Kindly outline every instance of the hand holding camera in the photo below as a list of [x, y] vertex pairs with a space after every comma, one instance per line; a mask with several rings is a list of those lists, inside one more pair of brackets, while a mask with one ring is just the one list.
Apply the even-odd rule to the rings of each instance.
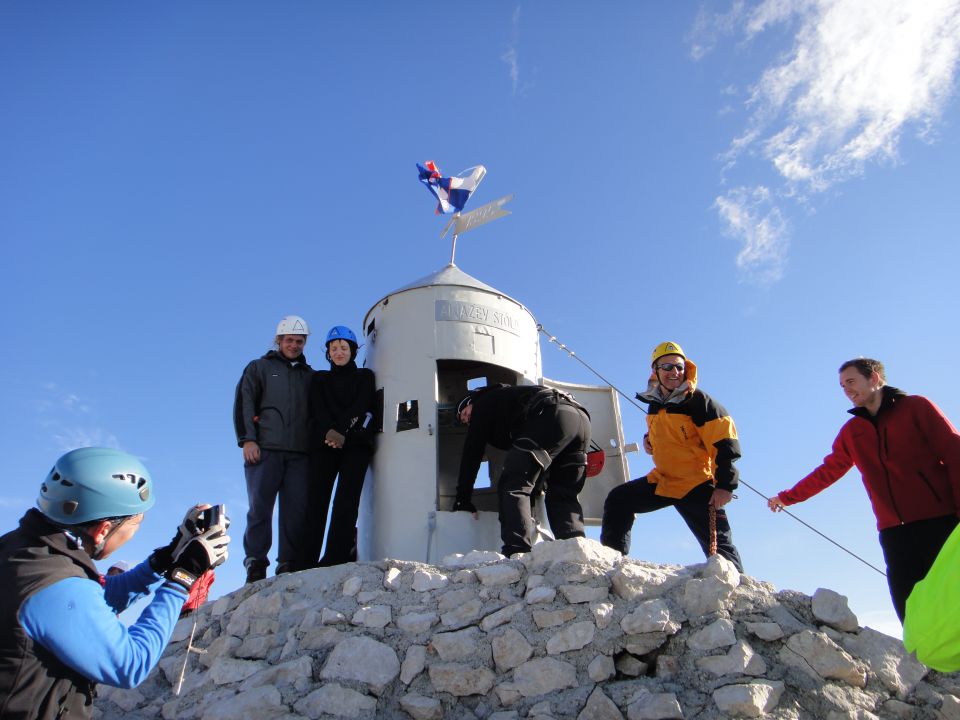
[[[228, 545], [231, 539], [227, 533], [230, 523], [223, 505], [207, 506], [198, 506], [188, 512], [178, 531], [177, 541], [171, 552], [172, 556], [170, 567], [165, 574], [167, 578], [189, 590], [195, 581], [205, 572], [222, 564], [228, 557]], [[185, 537], [180, 536], [184, 531], [191, 534]]]

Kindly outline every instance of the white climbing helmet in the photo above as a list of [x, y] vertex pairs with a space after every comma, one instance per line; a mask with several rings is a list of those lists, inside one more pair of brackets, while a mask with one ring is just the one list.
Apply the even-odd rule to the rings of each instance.
[[277, 327], [276, 336], [289, 335], [300, 335], [309, 336], [309, 327], [306, 321], [301, 317], [294, 315], [290, 315], [282, 318]]

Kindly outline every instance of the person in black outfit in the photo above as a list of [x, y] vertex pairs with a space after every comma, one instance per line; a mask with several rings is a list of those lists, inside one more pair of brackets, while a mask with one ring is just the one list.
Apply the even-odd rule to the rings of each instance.
[[[365, 476], [373, 451], [372, 424], [375, 389], [374, 375], [371, 370], [357, 367], [355, 362], [358, 346], [355, 334], [348, 327], [336, 326], [327, 333], [326, 344], [330, 370], [315, 372], [310, 386], [309, 403], [312, 432], [311, 458], [314, 480], [311, 487], [310, 511], [315, 529], [307, 544], [304, 567], [337, 565], [357, 560], [356, 529], [360, 500]], [[335, 480], [337, 484], [323, 558], [318, 561], [323, 542], [329, 506]]]
[[471, 501], [474, 484], [487, 444], [508, 451], [498, 483], [499, 515], [504, 556], [530, 551], [535, 527], [532, 515], [531, 497], [538, 480], [547, 473], [545, 485], [545, 507], [552, 532], [557, 539], [584, 537], [583, 515], [578, 496], [584, 485], [587, 459], [586, 450], [591, 434], [589, 414], [570, 395], [542, 386], [489, 386], [472, 391], [459, 402], [457, 413], [459, 421], [469, 426], [461, 460], [454, 511], [477, 512]]

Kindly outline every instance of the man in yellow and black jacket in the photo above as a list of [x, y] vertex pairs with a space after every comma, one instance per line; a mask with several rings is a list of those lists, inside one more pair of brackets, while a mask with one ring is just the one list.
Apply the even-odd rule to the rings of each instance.
[[602, 544], [628, 554], [635, 515], [674, 506], [701, 545], [705, 555], [709, 555], [710, 543], [709, 512], [712, 505], [716, 511], [717, 552], [743, 571], [740, 556], [732, 540], [732, 534], [724, 506], [731, 500], [738, 483], [738, 474], [734, 464], [740, 457], [740, 447], [734, 422], [721, 405], [697, 387], [697, 369], [675, 342], [663, 342], [652, 352], [652, 373], [647, 391], [635, 397], [650, 406], [647, 417], [648, 431], [644, 438], [644, 447], [653, 457], [655, 468], [646, 476], [614, 488], [605, 501], [601, 538]]

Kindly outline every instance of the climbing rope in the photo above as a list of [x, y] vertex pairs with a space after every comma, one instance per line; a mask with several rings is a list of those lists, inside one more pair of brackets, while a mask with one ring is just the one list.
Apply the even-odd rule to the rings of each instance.
[[[645, 414], [648, 414], [646, 410], [611, 382], [564, 344], [558, 341], [556, 337], [547, 332], [541, 324], [537, 324], [537, 329], [562, 351], [585, 367], [603, 382], [631, 404]], [[815, 528], [784, 508], [780, 510], [821, 537], [885, 577], [885, 572]], [[715, 517], [711, 512], [711, 554], [715, 554]], [[771, 500], [769, 498], [741, 478], [740, 484], [751, 490], [766, 501]]]

